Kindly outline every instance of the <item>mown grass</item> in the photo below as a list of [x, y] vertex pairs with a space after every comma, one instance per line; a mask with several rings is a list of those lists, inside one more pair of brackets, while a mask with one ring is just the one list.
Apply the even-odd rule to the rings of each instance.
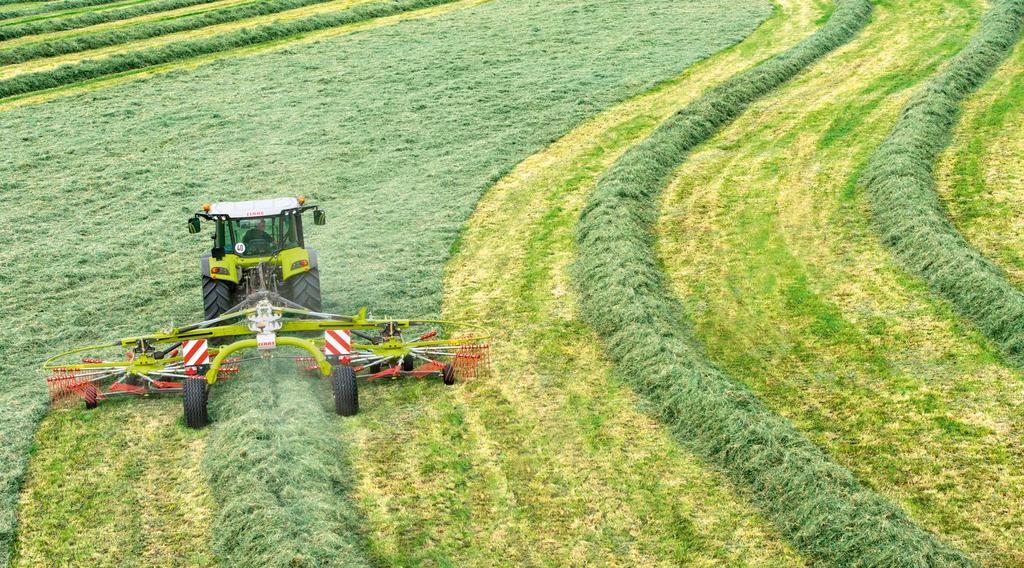
[[83, 8], [92, 8], [110, 4], [122, 4], [126, 2], [138, 2], [141, 0], [56, 0], [37, 5], [30, 6], [16, 9], [0, 10], [0, 20], [12, 20], [42, 14], [48, 14], [54, 12], [61, 12]]
[[1018, 44], [1015, 53], [977, 93], [964, 104], [964, 118], [960, 121], [949, 149], [941, 157], [936, 173], [937, 187], [955, 226], [972, 245], [1006, 271], [1008, 276], [1018, 287], [1024, 284], [1024, 256], [1022, 252], [1022, 214], [1018, 190], [1021, 185], [1021, 170], [1017, 165], [1022, 162], [1021, 112], [1024, 108], [1024, 45]]
[[915, 524], [898, 506], [864, 486], [792, 427], [791, 423], [763, 406], [751, 391], [728, 376], [707, 358], [702, 347], [692, 334], [680, 303], [669, 289], [652, 248], [658, 196], [688, 152], [740, 115], [748, 106], [827, 53], [851, 40], [869, 19], [870, 6], [862, 2], [842, 2], [822, 29], [793, 48], [711, 89], [658, 128], [651, 136], [625, 153], [602, 178], [581, 215], [576, 237], [580, 252], [575, 271], [585, 317], [594, 325], [621, 371], [657, 411], [679, 440], [724, 469], [735, 481], [749, 489], [768, 517], [806, 554], [818, 562], [839, 565], [968, 565], [967, 558]]
[[[234, 21], [279, 13], [307, 6], [325, 3], [332, 0], [261, 0], [193, 14], [187, 14], [167, 19], [162, 19], [110, 30], [42, 41], [14, 47], [0, 51], [0, 65], [11, 65], [39, 58], [50, 57], [107, 47], [150, 38], [202, 28]], [[142, 14], [134, 14], [127, 17], [133, 17]], [[167, 9], [179, 8], [175, 6]]]
[[94, 413], [64, 408], [53, 412], [36, 434], [32, 459], [21, 498], [20, 514], [24, 525], [14, 563], [18, 566], [110, 566], [114, 565], [181, 566], [205, 566], [214, 564], [207, 543], [210, 537], [213, 504], [205, 477], [199, 467], [207, 441], [206, 433], [186, 429], [177, 416], [181, 402], [173, 398], [147, 400], [143, 405], [123, 400], [105, 404]]
[[91, 80], [108, 75], [112, 75], [255, 44], [271, 42], [313, 31], [352, 24], [372, 19], [386, 17], [408, 11], [444, 4], [454, 0], [397, 0], [393, 2], [365, 4], [337, 12], [330, 12], [296, 20], [277, 21], [249, 28], [244, 28], [220, 34], [178, 41], [157, 47], [116, 54], [100, 59], [88, 59], [42, 71], [17, 75], [0, 81], [0, 99], [28, 94], [37, 91], [58, 88], [69, 84]]
[[[3, 191], [23, 195], [25, 209], [4, 209], [1, 230], [12, 246], [1, 251], [3, 261], [17, 267], [5, 316], [0, 363], [5, 376], [16, 377], [2, 395], [5, 501], [2, 531], [8, 539], [14, 530], [10, 497], [19, 482], [29, 431], [45, 408], [40, 376], [31, 369], [51, 351], [101, 336], [128, 334], [168, 321], [188, 321], [200, 312], [194, 264], [207, 239], [187, 240], [181, 221], [203, 201], [301, 192], [325, 206], [334, 218], [325, 229], [309, 231], [324, 268], [326, 307], [342, 311], [369, 304], [377, 314], [427, 314], [439, 311], [442, 267], [455, 238], [481, 192], [513, 165], [604, 107], [681, 72], [687, 65], [745, 37], [770, 11], [762, 1], [724, 7], [712, 1], [681, 4], [661, 0], [647, 2], [496, 2], [460, 12], [243, 59], [223, 60], [177, 76], [162, 76], [130, 85], [8, 111], [0, 116], [5, 139], [18, 141], [2, 165]], [[42, 279], [36, 277], [52, 265], [63, 269]], [[76, 244], [53, 245], [56, 234]], [[297, 448], [293, 455], [316, 456]]]
[[212, 550], [221, 563], [236, 566], [369, 566], [360, 516], [348, 494], [352, 485], [346, 442], [335, 438], [326, 382], [315, 377], [295, 377], [295, 365], [290, 361], [277, 361], [248, 372], [243, 379], [225, 382], [212, 400], [211, 417], [219, 422], [209, 433], [209, 451], [205, 453], [203, 468], [209, 479], [209, 490], [219, 506], [212, 524]]
[[999, 0], [994, 3], [971, 42], [935, 77], [923, 86], [907, 106], [889, 136], [873, 155], [864, 172], [862, 180], [870, 197], [879, 234], [901, 264], [910, 272], [924, 279], [935, 293], [949, 301], [960, 314], [976, 325], [1018, 364], [1024, 364], [1024, 294], [1009, 281], [1003, 271], [969, 244], [950, 222], [936, 191], [933, 173], [937, 159], [949, 142], [959, 114], [960, 104], [990, 76], [1018, 41], [1024, 21], [1024, 0]]
[[[439, 385], [389, 384], [361, 391], [371, 408], [357, 419], [372, 424], [345, 430], [345, 438], [355, 437], [353, 463], [364, 481], [359, 491], [380, 554], [397, 564], [488, 565], [498, 556], [518, 565], [788, 565], [801, 562], [732, 490], [727, 479], [678, 449], [656, 422], [635, 410], [636, 398], [614, 376], [596, 338], [579, 323], [566, 268], [573, 254], [571, 227], [596, 178], [627, 147], [699, 93], [707, 83], [721, 80], [809, 34], [819, 13], [802, 2], [785, 2], [773, 19], [742, 43], [697, 65], [663, 87], [609, 110], [519, 165], [488, 191], [476, 210], [447, 271], [444, 316], [498, 322], [492, 350], [496, 372], [453, 391]], [[580, 516], [595, 518], [593, 523], [579, 523]]]
[[[254, 44], [200, 56], [178, 60], [163, 64], [105, 76], [75, 84], [7, 99], [0, 104], [0, 111], [38, 104], [56, 99], [109, 88], [117, 85], [170, 73], [189, 71], [220, 60], [266, 53], [338, 38], [413, 20], [428, 19], [482, 5], [492, 0], [455, 0], [447, 3], [336, 27], [302, 33], [269, 42]], [[205, 37], [215, 35], [225, 29], [234, 30], [244, 27], [249, 20], [241, 21], [184, 33], [184, 37]], [[330, 11], [353, 0], [335, 0], [328, 3], [287, 12], [290, 18], [298, 13], [320, 13]], [[142, 43], [160, 45], [174, 40], [179, 34], [146, 40]], [[266, 18], [277, 19], [273, 15]], [[22, 65], [32, 65], [32, 61]]]
[[7, 41], [23, 37], [76, 29], [100, 24], [128, 19], [144, 15], [157, 13], [210, 3], [213, 0], [151, 0], [140, 4], [138, 3], [122, 7], [82, 13], [77, 13], [37, 20], [13, 23], [0, 27], [0, 41]]
[[977, 332], [958, 323], [944, 304], [931, 298], [922, 284], [904, 275], [874, 234], [866, 196], [856, 182], [863, 165], [882, 142], [914, 90], [968, 43], [985, 8], [979, 2], [894, 2], [876, 9], [875, 22], [854, 42], [763, 102], [693, 156], [666, 195], [659, 232], [660, 254], [712, 358], [871, 487], [902, 504], [919, 523], [971, 554], [981, 565], [1020, 566], [1024, 527], [1019, 518], [1024, 502], [1018, 422], [1021, 378]]
[[84, 35], [103, 32], [119, 28], [128, 28], [140, 24], [166, 20], [167, 21], [236, 5], [265, 0], [214, 0], [205, 4], [198, 5], [164, 11], [153, 14], [132, 17], [122, 20], [96, 24], [68, 30], [60, 30], [6, 40], [0, 42], [0, 49], [11, 49], [35, 43], [41, 43], [64, 39], [69, 39]]

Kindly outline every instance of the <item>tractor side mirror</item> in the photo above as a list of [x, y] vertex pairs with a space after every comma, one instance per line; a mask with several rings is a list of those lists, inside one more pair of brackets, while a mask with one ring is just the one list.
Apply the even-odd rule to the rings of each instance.
[[200, 225], [200, 221], [198, 217], [193, 217], [188, 220], [188, 233], [193, 234], [199, 233], [201, 229]]
[[326, 215], [325, 211], [317, 209], [318, 210], [314, 210], [314, 225], [326, 225]]
[[225, 251], [223, 247], [219, 246], [214, 246], [211, 251], [211, 255], [214, 259], [219, 260], [223, 259], [225, 255]]

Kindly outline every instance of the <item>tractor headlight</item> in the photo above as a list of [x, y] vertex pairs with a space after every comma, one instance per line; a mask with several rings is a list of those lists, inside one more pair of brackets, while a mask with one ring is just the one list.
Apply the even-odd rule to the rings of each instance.
[[309, 264], [308, 260], [298, 260], [300, 261], [293, 262], [291, 266], [291, 270], [298, 270], [296, 269], [307, 267]]

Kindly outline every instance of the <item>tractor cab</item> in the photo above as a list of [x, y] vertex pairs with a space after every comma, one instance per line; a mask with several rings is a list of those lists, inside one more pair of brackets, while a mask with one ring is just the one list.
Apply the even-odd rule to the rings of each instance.
[[215, 318], [254, 293], [262, 291], [276, 293], [301, 306], [315, 311], [321, 309], [319, 275], [315, 250], [306, 246], [303, 230], [303, 214], [312, 210], [314, 225], [323, 225], [326, 221], [326, 213], [314, 205], [306, 205], [303, 197], [285, 197], [271, 199], [207, 204], [188, 221], [189, 233], [200, 233], [202, 220], [215, 222], [210, 253], [201, 257], [205, 316]]

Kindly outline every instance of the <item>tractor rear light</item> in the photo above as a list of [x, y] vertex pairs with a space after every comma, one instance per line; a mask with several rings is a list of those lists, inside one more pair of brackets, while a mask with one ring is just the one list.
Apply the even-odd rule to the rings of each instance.
[[291, 265], [291, 269], [294, 270], [301, 268], [307, 267], [309, 264], [308, 260], [300, 260], [295, 262]]
[[223, 267], [212, 267], [211, 269], [211, 273], [214, 274], [221, 274], [225, 275], [229, 274], [229, 270], [227, 268]]

